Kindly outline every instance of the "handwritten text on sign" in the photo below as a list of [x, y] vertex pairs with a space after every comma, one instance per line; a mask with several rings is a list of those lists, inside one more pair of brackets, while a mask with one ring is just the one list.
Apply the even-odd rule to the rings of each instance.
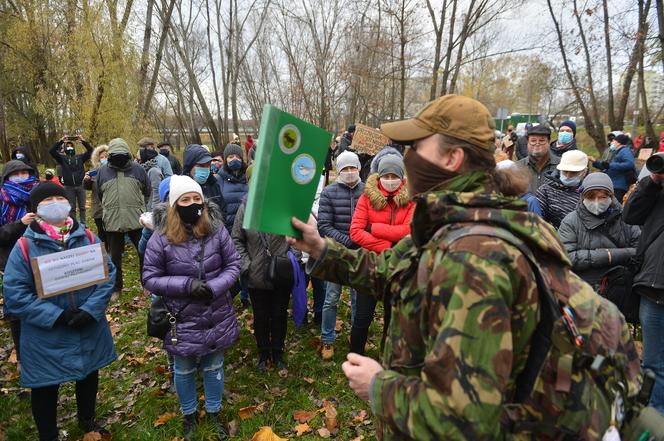
[[358, 152], [373, 155], [377, 154], [382, 148], [390, 142], [390, 139], [375, 129], [361, 124], [356, 124], [356, 130], [353, 137], [352, 147]]
[[88, 287], [108, 280], [108, 271], [105, 250], [101, 243], [45, 255], [30, 259], [35, 279], [39, 298], [46, 298]]

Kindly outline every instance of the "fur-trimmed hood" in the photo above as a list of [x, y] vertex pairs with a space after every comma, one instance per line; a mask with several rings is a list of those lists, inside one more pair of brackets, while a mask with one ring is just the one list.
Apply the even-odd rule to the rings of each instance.
[[[168, 209], [168, 203], [159, 203], [153, 207], [152, 215], [153, 219], [153, 223], [155, 230], [163, 234], [165, 232]], [[208, 213], [213, 230], [215, 231], [220, 228], [224, 228], [223, 216], [220, 208], [215, 202], [205, 201], [208, 208]]]
[[100, 159], [100, 155], [105, 152], [108, 153], [108, 146], [104, 144], [99, 146], [94, 149], [91, 155], [91, 162], [94, 168], [99, 168], [101, 164]]
[[[368, 177], [364, 192], [372, 206], [376, 210], [383, 210], [387, 205], [388, 199], [387, 192], [379, 188], [379, 177], [376, 172]], [[400, 188], [395, 195], [393, 199], [397, 208], [405, 207], [409, 204], [410, 200], [407, 188], [406, 181], [404, 180]]]

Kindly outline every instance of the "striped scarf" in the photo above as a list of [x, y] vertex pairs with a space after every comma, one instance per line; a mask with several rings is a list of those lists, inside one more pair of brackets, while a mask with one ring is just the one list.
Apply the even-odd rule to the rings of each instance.
[[41, 229], [51, 238], [64, 244], [68, 239], [72, 229], [74, 222], [72, 218], [68, 217], [65, 222], [65, 225], [61, 227], [57, 227], [50, 224], [43, 219], [37, 216], [36, 220]]
[[5, 225], [21, 219], [27, 212], [27, 207], [29, 203], [29, 193], [38, 183], [34, 176], [30, 176], [25, 182], [17, 183], [7, 179], [0, 188], [0, 197], [2, 201], [2, 209], [0, 215], [0, 225]]

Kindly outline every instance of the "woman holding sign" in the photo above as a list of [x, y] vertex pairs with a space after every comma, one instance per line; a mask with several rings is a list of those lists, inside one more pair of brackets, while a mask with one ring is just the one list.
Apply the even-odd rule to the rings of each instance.
[[[115, 269], [110, 260], [106, 260], [108, 277], [88, 287], [77, 289], [82, 275], [72, 276], [63, 281], [71, 286], [71, 290], [59, 295], [41, 298], [37, 293], [46, 291], [45, 281], [35, 277], [31, 268], [30, 259], [101, 243], [99, 239], [69, 216], [70, 207], [63, 188], [51, 182], [43, 182], [30, 192], [31, 205], [37, 216], [10, 254], [3, 282], [6, 310], [21, 320], [21, 385], [32, 389], [32, 411], [41, 441], [58, 440], [57, 414], [59, 384], [75, 380], [78, 420], [82, 430], [108, 436], [108, 432], [95, 421], [95, 412], [99, 369], [108, 365], [116, 358], [111, 332], [105, 315], [115, 279]], [[77, 262], [67, 262], [73, 269]], [[99, 254], [102, 246], [97, 245]]]
[[165, 350], [174, 357], [175, 386], [184, 418], [184, 440], [193, 439], [198, 423], [198, 395], [196, 389], [196, 371], [201, 370], [205, 395], [205, 408], [208, 418], [221, 439], [228, 435], [219, 419], [224, 385], [224, 350], [235, 342], [240, 333], [229, 289], [236, 283], [240, 270], [240, 258], [224, 225], [220, 209], [212, 202], [205, 204], [202, 187], [189, 176], [171, 176], [166, 214], [155, 213], [155, 230], [147, 245], [143, 270], [143, 284], [148, 291], [164, 298], [166, 307], [175, 320], [164, 340]]

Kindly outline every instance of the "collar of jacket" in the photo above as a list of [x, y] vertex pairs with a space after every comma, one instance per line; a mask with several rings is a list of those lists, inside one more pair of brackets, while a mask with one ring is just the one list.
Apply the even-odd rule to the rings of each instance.
[[577, 206], [577, 212], [579, 217], [585, 228], [593, 230], [605, 224], [612, 224], [616, 219], [621, 217], [622, 211], [622, 207], [616, 198], [613, 197], [612, 203], [609, 209], [609, 213], [601, 216], [597, 216], [587, 210], [587, 209], [583, 203], [583, 197], [581, 197]]
[[223, 168], [218, 173], [219, 178], [224, 180], [235, 183], [247, 183], [246, 178], [246, 170], [243, 165], [243, 168], [237, 171], [238, 175], [229, 170], [227, 170], [225, 164]]
[[411, 226], [413, 244], [418, 248], [424, 246], [440, 228], [448, 224], [467, 223], [476, 223], [496, 226], [507, 230], [522, 240], [535, 252], [546, 254], [567, 266], [571, 264], [555, 230], [535, 214], [527, 212], [527, 203], [519, 198], [507, 197], [498, 192], [489, 175], [484, 172], [473, 172], [458, 176], [442, 184], [430, 192], [415, 197], [416, 206]]
[[[36, 221], [33, 221], [26, 230], [25, 236], [35, 241], [40, 243], [40, 246], [45, 246], [50, 247], [57, 251], [61, 250], [61, 242], [52, 238], [46, 234]], [[85, 236], [85, 227], [82, 227], [75, 218], [68, 238], [67, 244], [76, 238], [83, 236]]]
[[[387, 206], [389, 193], [385, 190], [379, 187], [379, 177], [377, 173], [369, 176], [365, 184], [365, 188], [364, 192], [374, 209], [379, 211], [383, 209]], [[405, 180], [404, 180], [393, 198], [393, 200], [397, 208], [407, 206], [410, 200]]]

